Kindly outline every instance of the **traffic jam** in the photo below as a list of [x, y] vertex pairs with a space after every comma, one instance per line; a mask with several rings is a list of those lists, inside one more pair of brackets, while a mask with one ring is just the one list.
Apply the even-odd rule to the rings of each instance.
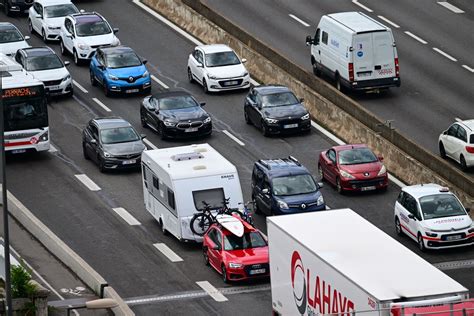
[[[251, 196], [245, 200], [237, 166], [207, 142], [215, 130], [214, 116], [207, 110], [205, 100], [186, 91], [174, 88], [164, 91], [155, 88], [147, 59], [119, 40], [119, 28], [113, 27], [101, 13], [81, 11], [69, 0], [36, 0], [31, 4], [20, 9], [28, 13], [18, 21], [28, 26], [30, 36], [23, 35], [17, 26], [8, 22], [0, 22], [0, 60], [2, 71], [2, 101], [4, 109], [5, 149], [11, 157], [28, 153], [44, 154], [51, 149], [49, 115], [51, 98], [57, 102], [74, 96], [76, 88], [68, 68], [81, 66], [87, 69], [90, 81], [87, 89], [99, 89], [106, 98], [124, 98], [131, 95], [143, 97], [136, 111], [141, 127], [121, 117], [113, 115], [91, 118], [82, 131], [82, 157], [97, 167], [101, 174], [140, 172], [143, 191], [143, 211], [152, 216], [162, 232], [184, 243], [201, 243], [202, 262], [226, 284], [238, 285], [262, 281], [271, 283], [273, 315], [361, 314], [404, 315], [426, 314], [447, 315], [474, 314], [474, 300], [469, 300], [469, 290], [427, 262], [352, 210], [350, 204], [341, 209], [331, 209], [320, 190], [326, 186], [347, 197], [370, 194], [385, 194], [389, 185], [389, 174], [382, 157], [365, 144], [334, 145], [317, 154], [310, 169], [297, 159], [298, 151], [287, 157], [262, 157], [246, 167], [251, 171]], [[394, 35], [389, 27], [361, 12], [342, 12], [323, 16], [313, 36], [307, 38], [314, 75], [335, 83], [335, 87], [342, 92], [397, 89], [401, 84], [399, 60]], [[242, 101], [242, 119], [249, 129], [257, 129], [263, 138], [305, 137], [311, 133], [311, 118], [301, 99], [288, 87], [279, 84], [253, 85], [246, 63], [232, 48], [222, 43], [195, 46], [184, 61], [188, 82], [201, 87], [204, 93], [218, 98], [220, 93], [244, 90], [247, 94]], [[474, 246], [474, 225], [470, 211], [449, 188], [433, 183], [423, 183], [403, 187], [393, 205], [392, 227], [399, 236], [405, 235], [423, 252], [435, 252], [447, 248], [470, 247]], [[440, 157], [453, 159], [465, 171], [474, 166], [474, 120], [458, 120], [438, 137]], [[168, 143], [167, 148], [151, 148], [140, 128], [146, 129]], [[44, 42], [43, 46], [32, 47], [27, 43], [31, 36], [38, 36]], [[9, 1], [4, 1], [4, 11], [10, 16], [18, 8]], [[330, 238], [340, 232], [350, 232], [350, 239]], [[256, 216], [266, 221], [266, 229], [257, 227]], [[49, 43], [59, 47], [62, 56], [58, 56]], [[318, 175], [310, 173], [314, 166]], [[72, 57], [73, 63], [62, 59]]]

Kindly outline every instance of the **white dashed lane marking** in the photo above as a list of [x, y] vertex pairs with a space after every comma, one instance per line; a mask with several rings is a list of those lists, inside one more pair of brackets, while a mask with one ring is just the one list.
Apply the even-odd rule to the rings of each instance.
[[141, 223], [132, 216], [128, 211], [121, 207], [117, 208], [113, 208], [113, 211], [117, 214], [130, 225], [134, 225], [133, 226], [137, 225], [141, 225]]
[[384, 17], [385, 16], [378, 15], [379, 18], [392, 26], [396, 28], [400, 28], [400, 26], [399, 25]]
[[433, 47], [433, 50], [437, 52], [447, 58], [451, 60], [452, 61], [457, 62], [457, 59], [453, 57], [445, 52], [435, 47]]
[[99, 100], [97, 98], [93, 98], [91, 99], [95, 102], [105, 110], [105, 111], [110, 112], [111, 112], [111, 109], [109, 108]]
[[239, 139], [228, 131], [227, 130], [223, 130], [223, 133], [227, 135], [227, 136], [233, 140], [238, 144], [241, 146], [245, 146], [245, 144]]
[[211, 284], [207, 281], [199, 281], [195, 283], [202, 288], [208, 295], [212, 297], [215, 301], [220, 302], [228, 301], [228, 299], [218, 290]]
[[102, 189], [90, 179], [87, 175], [83, 174], [79, 174], [74, 176], [90, 190], [93, 191], [98, 191]]
[[436, 2], [440, 5], [455, 13], [459, 14], [464, 13], [464, 11], [453, 5], [448, 2]]
[[179, 256], [171, 249], [165, 244], [163, 243], [156, 243], [152, 245], [156, 248], [172, 262], [180, 262], [184, 260]]
[[153, 80], [163, 87], [165, 89], [169, 89], [169, 87], [155, 76], [153, 75], [151, 75], [152, 80]]
[[373, 10], [362, 4], [357, 1], [359, 0], [352, 0], [352, 2], [360, 7], [365, 10], [369, 12], [373, 12]]
[[77, 81], [73, 80], [73, 84], [80, 90], [84, 93], [88, 93], [88, 89], [87, 91], [82, 85], [80, 85]]
[[289, 14], [290, 17], [301, 24], [306, 27], [309, 27], [310, 25], [296, 16], [292, 14]]
[[472, 68], [466, 65], [462, 65], [463, 68], [471, 72], [472, 73], [474, 73], [474, 68]]
[[426, 45], [428, 42], [419, 37], [412, 33], [408, 31], [405, 31], [404, 33], [421, 43]]

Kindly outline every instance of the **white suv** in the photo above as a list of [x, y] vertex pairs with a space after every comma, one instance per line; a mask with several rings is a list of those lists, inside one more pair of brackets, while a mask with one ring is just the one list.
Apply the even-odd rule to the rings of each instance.
[[474, 119], [468, 120], [464, 120], [456, 119], [456, 122], [454, 123], [445, 131], [439, 136], [439, 151], [442, 158], [450, 157], [451, 158], [460, 164], [462, 169], [465, 170], [470, 167], [474, 166]]
[[189, 81], [192, 82], [196, 81], [202, 85], [206, 93], [227, 90], [250, 88], [250, 76], [244, 65], [246, 59], [240, 60], [234, 51], [226, 45], [220, 44], [214, 44], [212, 45], [205, 45], [197, 46], [192, 54], [189, 55], [187, 72]]
[[64, 24], [65, 16], [80, 12], [75, 5], [69, 0], [36, 0], [30, 8], [28, 13], [28, 28], [31, 33], [36, 32], [41, 35], [43, 40], [45, 43], [49, 40], [59, 40], [59, 35], [61, 27]]
[[73, 54], [75, 64], [78, 65], [83, 61], [90, 60], [98, 47], [107, 47], [120, 45], [120, 41], [115, 35], [119, 28], [112, 29], [109, 23], [98, 13], [93, 12], [91, 13], [80, 13], [72, 14], [66, 17], [64, 23], [61, 28], [60, 35], [60, 48], [62, 54], [66, 54], [66, 52]]
[[423, 251], [428, 248], [432, 249], [451, 248], [472, 245], [474, 245], [474, 224], [468, 213], [470, 209], [464, 207], [457, 197], [446, 188], [436, 184], [421, 184], [402, 188], [394, 207], [394, 216], [396, 232], [399, 235], [405, 234], [418, 243], [418, 247]]

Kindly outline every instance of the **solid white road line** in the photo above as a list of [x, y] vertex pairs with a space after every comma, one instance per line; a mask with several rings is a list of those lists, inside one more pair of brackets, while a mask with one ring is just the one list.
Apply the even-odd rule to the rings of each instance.
[[228, 301], [228, 299], [219, 291], [211, 284], [207, 281], [199, 281], [195, 283], [199, 286], [215, 300], [215, 301], [220, 302]]
[[184, 260], [180, 257], [164, 243], [155, 243], [154, 246], [163, 254], [172, 262], [180, 262]]
[[73, 80], [73, 84], [84, 93], [88, 93], [88, 90], [87, 90], [81, 85], [77, 82], [78, 81]]
[[448, 2], [436, 2], [440, 5], [455, 13], [460, 14], [466, 12], [462, 10], [453, 5]]
[[141, 223], [132, 216], [128, 211], [121, 207], [117, 208], [113, 208], [113, 211], [116, 213], [130, 225], [141, 225]]
[[445, 52], [435, 47], [433, 47], [433, 50], [437, 52], [447, 58], [451, 60], [452, 61], [457, 62], [457, 59], [453, 57]]
[[385, 16], [378, 15], [379, 18], [389, 24], [396, 28], [400, 28], [400, 26], [399, 25], [384, 17]]
[[245, 144], [235, 136], [228, 131], [227, 130], [223, 130], [223, 133], [227, 135], [230, 138], [236, 142], [241, 146], [245, 146]]
[[52, 153], [54, 153], [58, 151], [56, 147], [52, 144], [50, 142], [50, 149], [48, 151]]
[[408, 31], [405, 31], [404, 33], [416, 40], [423, 44], [427, 44], [427, 42], [421, 38]]
[[89, 190], [94, 191], [98, 191], [102, 189], [90, 179], [87, 175], [83, 174], [79, 174], [74, 176], [85, 185]]
[[463, 65], [461, 66], [472, 73], [474, 73], [474, 68], [472, 68], [466, 65]]
[[145, 144], [146, 145], [153, 149], [158, 149], [158, 147], [156, 146], [147, 139], [145, 139], [147, 138], [143, 139], [143, 141]]
[[333, 141], [339, 145], [341, 145], [345, 144], [345, 142], [336, 136], [325, 129], [320, 125], [314, 121], [311, 121], [311, 125], [317, 130], [324, 134], [325, 136], [329, 138]]
[[105, 111], [110, 112], [111, 112], [111, 109], [109, 108], [99, 100], [97, 98], [93, 98], [91, 99], [95, 102], [105, 110]]
[[352, 0], [352, 2], [365, 10], [369, 12], [373, 12], [373, 10], [364, 5], [360, 3], [356, 0]]
[[155, 76], [153, 75], [151, 75], [151, 78], [165, 89], [169, 89], [169, 87]]
[[149, 13], [174, 30], [192, 42], [197, 45], [202, 45], [204, 44], [185, 31], [178, 27], [174, 24], [153, 10], [144, 4], [139, 1], [141, 0], [133, 0], [133, 4], [134, 3]]
[[296, 16], [292, 14], [289, 14], [289, 16], [295, 20], [303, 25], [303, 26], [307, 27], [311, 26], [310, 25]]

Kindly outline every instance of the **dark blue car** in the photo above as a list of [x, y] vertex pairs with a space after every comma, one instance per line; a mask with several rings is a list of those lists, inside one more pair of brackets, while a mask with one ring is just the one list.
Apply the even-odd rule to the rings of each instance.
[[278, 215], [325, 210], [326, 206], [322, 195], [319, 189], [322, 187], [322, 183], [317, 183], [312, 176], [309, 171], [294, 158], [290, 156], [290, 158], [265, 160], [260, 160], [255, 163], [252, 175], [252, 199], [255, 203], [255, 213], [264, 213], [268, 215]]
[[127, 94], [143, 92], [150, 93], [151, 89], [151, 77], [145, 65], [147, 61], [141, 59], [131, 48], [122, 46], [114, 47], [98, 48], [90, 63], [90, 79], [93, 86], [100, 84], [103, 88], [105, 95], [109, 96], [113, 93], [123, 93]]

